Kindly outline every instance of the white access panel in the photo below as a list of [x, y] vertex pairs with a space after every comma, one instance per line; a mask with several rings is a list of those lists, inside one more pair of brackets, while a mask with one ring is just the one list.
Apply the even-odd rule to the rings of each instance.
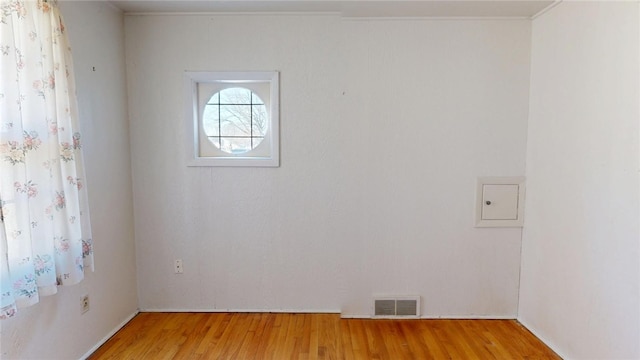
[[483, 198], [481, 220], [517, 220], [518, 216], [518, 201], [519, 185], [515, 184], [483, 184]]
[[476, 206], [476, 227], [521, 227], [523, 223], [524, 195], [524, 177], [482, 177], [478, 178]]

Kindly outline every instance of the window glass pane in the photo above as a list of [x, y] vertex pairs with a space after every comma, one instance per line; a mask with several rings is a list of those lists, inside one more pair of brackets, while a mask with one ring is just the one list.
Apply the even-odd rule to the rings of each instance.
[[220, 91], [220, 103], [225, 104], [251, 104], [251, 91], [247, 89], [243, 88], [228, 88]]
[[207, 136], [219, 136], [219, 105], [206, 105], [203, 112], [203, 130]]
[[250, 107], [249, 105], [220, 105], [220, 114], [221, 136], [251, 136], [251, 118], [246, 113]]
[[254, 93], [252, 93], [252, 102], [254, 105], [259, 104], [264, 104], [263, 100], [257, 95]]
[[251, 138], [226, 138], [224, 137], [220, 139], [222, 143], [220, 149], [228, 153], [234, 154], [243, 153], [248, 151], [252, 149], [251, 146]]
[[268, 124], [268, 119], [265, 105], [253, 105], [252, 108], [252, 122], [253, 136], [265, 136], [267, 130]]

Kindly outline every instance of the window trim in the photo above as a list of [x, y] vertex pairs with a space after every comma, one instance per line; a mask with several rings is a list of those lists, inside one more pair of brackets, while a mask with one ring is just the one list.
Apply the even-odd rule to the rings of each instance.
[[[186, 71], [184, 76], [185, 86], [187, 133], [187, 166], [194, 167], [202, 166], [207, 167], [279, 167], [279, 72], [275, 71], [257, 72], [220, 72]], [[269, 129], [265, 140], [269, 139], [267, 155], [251, 155], [251, 151], [236, 155], [227, 153], [213, 156], [200, 156], [200, 111], [198, 97], [198, 85], [207, 83], [234, 84], [240, 87], [244, 84], [251, 83], [269, 83], [269, 104], [268, 108], [269, 116]]]

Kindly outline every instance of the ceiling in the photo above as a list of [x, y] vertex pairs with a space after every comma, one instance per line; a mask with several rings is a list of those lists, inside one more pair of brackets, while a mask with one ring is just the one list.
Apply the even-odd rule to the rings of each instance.
[[282, 0], [278, 1], [264, 0], [183, 0], [111, 0], [110, 2], [127, 13], [213, 12], [218, 13], [259, 13], [263, 12], [274, 13], [311, 13], [334, 12], [346, 17], [527, 17], [531, 17], [558, 1], [550, 0], [392, 0], [354, 0], [350, 1], [310, 0]]

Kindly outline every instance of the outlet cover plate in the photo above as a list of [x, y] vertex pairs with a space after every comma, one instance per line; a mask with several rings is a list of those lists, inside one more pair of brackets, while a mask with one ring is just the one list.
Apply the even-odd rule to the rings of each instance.
[[89, 311], [90, 309], [90, 301], [89, 296], [88, 294], [81, 296], [81, 314], [83, 314]]
[[184, 270], [183, 268], [183, 264], [182, 259], [176, 259], [174, 262], [174, 272], [177, 274], [182, 274]]

